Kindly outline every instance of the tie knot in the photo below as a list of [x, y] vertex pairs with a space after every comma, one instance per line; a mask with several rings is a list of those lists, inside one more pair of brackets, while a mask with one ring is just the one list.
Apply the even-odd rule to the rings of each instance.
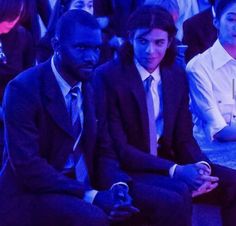
[[78, 86], [74, 86], [76, 87], [72, 87], [69, 92], [72, 97], [77, 97], [78, 96], [79, 88]]
[[145, 79], [146, 85], [146, 91], [149, 91], [151, 87], [151, 84], [153, 80], [153, 76], [151, 75], [150, 75]]

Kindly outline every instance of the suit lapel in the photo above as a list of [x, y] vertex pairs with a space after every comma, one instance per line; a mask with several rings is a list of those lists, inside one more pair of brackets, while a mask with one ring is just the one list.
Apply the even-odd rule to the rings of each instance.
[[163, 112], [164, 126], [163, 137], [167, 138], [172, 136], [168, 134], [173, 126], [171, 125], [173, 120], [174, 120], [174, 117], [176, 109], [176, 101], [178, 93], [175, 92], [175, 85], [172, 73], [174, 72], [170, 69], [165, 68], [161, 68], [161, 78], [162, 84], [163, 104]]
[[44, 70], [41, 74], [43, 75], [43, 93], [42, 93], [45, 97], [45, 105], [47, 110], [57, 125], [63, 129], [66, 132], [73, 137], [73, 133], [72, 128], [69, 117], [66, 107], [63, 95], [53, 73], [51, 68], [50, 61], [48, 61], [43, 69]]
[[96, 122], [95, 110], [95, 105], [93, 97], [93, 91], [88, 81], [82, 84], [83, 102], [83, 107], [84, 121], [83, 130], [80, 143], [84, 146], [85, 145], [89, 142], [86, 141], [88, 141], [92, 143], [94, 137], [96, 137]]
[[75, 155], [77, 159], [81, 152], [85, 154], [84, 155], [89, 174], [91, 176], [93, 172], [92, 167], [93, 169], [93, 153], [95, 145], [96, 139], [96, 135], [97, 131], [96, 126], [95, 105], [93, 97], [93, 92], [92, 88], [88, 82], [84, 83], [83, 83], [82, 87], [83, 101], [83, 112], [84, 118], [83, 129], [81, 137], [79, 142], [76, 148]]
[[[130, 89], [137, 103], [142, 126], [143, 127], [144, 135], [145, 133], [148, 137], [149, 132], [149, 128], [148, 115], [146, 103], [146, 94], [143, 85], [143, 81], [142, 83], [141, 77], [134, 64], [130, 65], [132, 66], [127, 66], [126, 69], [127, 73], [126, 74], [127, 78], [128, 76]], [[147, 136], [147, 140], [149, 140], [149, 139]]]

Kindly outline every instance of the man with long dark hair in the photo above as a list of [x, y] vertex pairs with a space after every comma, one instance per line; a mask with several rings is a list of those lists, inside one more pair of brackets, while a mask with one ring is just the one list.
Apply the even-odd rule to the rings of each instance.
[[[174, 39], [176, 30], [173, 19], [167, 11], [157, 6], [143, 6], [132, 14], [127, 24], [129, 40], [123, 48], [118, 59], [103, 65], [97, 69], [97, 78], [105, 88], [104, 99], [107, 106], [107, 118], [112, 139], [122, 167], [135, 181], [149, 186], [143, 193], [143, 197], [153, 200], [157, 197], [152, 194], [153, 190], [163, 197], [163, 201], [156, 199], [160, 209], [169, 203], [168, 195], [178, 194], [185, 202], [185, 214], [191, 216], [191, 212], [187, 208], [191, 209], [191, 201], [188, 196], [197, 197], [215, 197], [211, 200], [218, 201], [222, 204], [224, 225], [233, 225], [235, 214], [236, 176], [235, 171], [212, 164], [202, 153], [192, 134], [192, 120], [189, 108], [188, 88], [185, 71], [175, 62], [175, 44]], [[168, 215], [170, 219], [176, 208], [169, 208]], [[138, 204], [133, 203], [142, 210], [140, 202]]]

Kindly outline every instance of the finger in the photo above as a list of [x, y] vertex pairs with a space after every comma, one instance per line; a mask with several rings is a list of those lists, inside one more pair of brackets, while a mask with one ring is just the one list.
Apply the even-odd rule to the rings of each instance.
[[207, 184], [211, 182], [205, 182], [204, 184], [200, 186], [197, 190], [199, 192], [203, 192], [201, 191], [207, 190], [205, 189], [211, 185]]
[[204, 183], [198, 190], [192, 192], [192, 197], [194, 197], [210, 192], [215, 189], [218, 185], [218, 183], [210, 184], [212, 183], [206, 182], [208, 183]]
[[202, 186], [203, 182], [202, 180], [197, 180], [193, 181], [191, 185], [193, 191], [194, 190], [198, 190], [198, 188]]
[[210, 185], [211, 186], [206, 187], [206, 191], [209, 192], [215, 189], [218, 185], [218, 183], [214, 183]]
[[211, 174], [211, 170], [206, 164], [200, 163], [196, 163], [197, 169], [198, 167], [199, 174], [203, 175], [203, 174], [207, 173], [209, 176]]
[[219, 178], [214, 176], [205, 175], [201, 175], [201, 177], [200, 178], [204, 181], [215, 182], [219, 181]]
[[194, 191], [193, 190], [192, 195], [193, 198], [198, 196], [203, 193], [200, 192], [198, 191]]

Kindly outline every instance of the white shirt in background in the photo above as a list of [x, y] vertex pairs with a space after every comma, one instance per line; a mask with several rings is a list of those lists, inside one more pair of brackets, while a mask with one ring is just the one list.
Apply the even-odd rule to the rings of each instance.
[[187, 69], [190, 87], [191, 101], [191, 107], [196, 125], [203, 128], [208, 137], [212, 140], [214, 135], [228, 125], [236, 124], [236, 60], [229, 55], [220, 43], [218, 39], [214, 44], [214, 45], [203, 53], [196, 56], [187, 64]]

